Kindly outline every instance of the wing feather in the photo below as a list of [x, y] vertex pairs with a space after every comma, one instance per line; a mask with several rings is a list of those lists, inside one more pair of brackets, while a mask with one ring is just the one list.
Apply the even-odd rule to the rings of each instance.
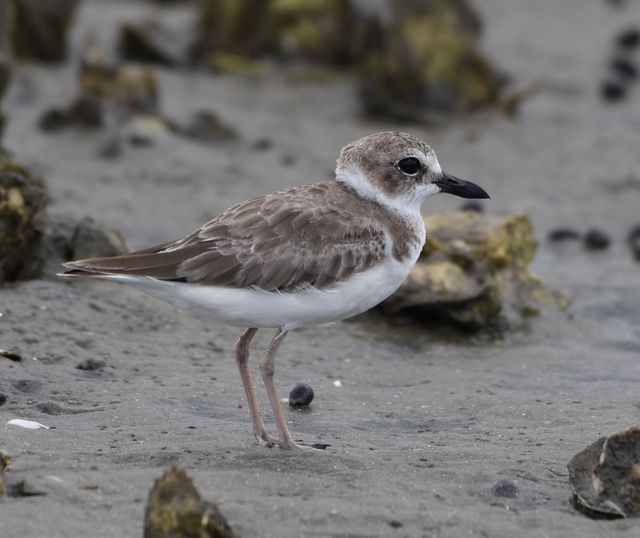
[[382, 259], [387, 249], [388, 233], [372, 218], [357, 217], [343, 204], [345, 195], [333, 182], [306, 187], [298, 187], [243, 202], [232, 207], [184, 239], [116, 257], [81, 260], [66, 264], [72, 273], [142, 275], [168, 280], [175, 280], [207, 285], [238, 287], [255, 287], [267, 290], [290, 290], [310, 285], [319, 288], [328, 286], [343, 278], [366, 269]]

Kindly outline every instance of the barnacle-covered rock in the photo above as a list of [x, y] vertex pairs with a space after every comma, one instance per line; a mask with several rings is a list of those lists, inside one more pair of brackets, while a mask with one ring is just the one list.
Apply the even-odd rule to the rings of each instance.
[[574, 505], [585, 514], [595, 518], [636, 517], [640, 515], [640, 427], [635, 426], [627, 430], [607, 437], [603, 437], [574, 456], [568, 464], [569, 478], [574, 494]]
[[233, 538], [235, 535], [222, 515], [214, 504], [202, 500], [197, 490], [190, 479], [183, 470], [174, 467], [157, 480], [149, 495], [145, 517], [144, 538], [153, 538], [187, 537], [192, 538]]
[[479, 17], [472, 8], [468, 0], [398, 0], [390, 3], [393, 13], [393, 24], [371, 22], [370, 26], [384, 29], [377, 39], [367, 39], [359, 54], [360, 58], [359, 92], [364, 110], [367, 114], [405, 121], [429, 120], [447, 114], [466, 112], [479, 107], [498, 103], [500, 92], [500, 78], [489, 62], [479, 51], [478, 42], [481, 26]]
[[44, 132], [54, 132], [68, 127], [101, 128], [111, 121], [112, 124], [123, 123], [135, 115], [157, 115], [159, 111], [159, 89], [154, 72], [149, 68], [130, 64], [118, 65], [109, 59], [101, 45], [96, 40], [90, 40], [83, 49], [78, 79], [78, 94], [68, 105], [49, 109], [40, 117], [39, 126]]
[[216, 53], [227, 53], [252, 58], [274, 55], [281, 58], [319, 62], [334, 65], [345, 65], [351, 63], [351, 33], [353, 17], [352, 0], [201, 0], [196, 39], [192, 51], [197, 58], [215, 57]]
[[25, 60], [33, 60], [45, 62], [60, 62], [65, 59], [67, 47], [67, 34], [77, 5], [79, 0], [12, 0], [15, 16], [12, 37], [13, 50], [17, 58]]
[[39, 251], [42, 232], [42, 220], [44, 215], [47, 199], [44, 181], [41, 177], [5, 156], [0, 156], [0, 282], [33, 276], [39, 267], [39, 257], [35, 254]]
[[528, 267], [533, 258], [537, 246], [529, 218], [521, 213], [502, 218], [486, 216], [477, 212], [461, 211], [459, 212], [424, 216], [427, 233], [427, 242], [415, 267], [399, 290], [380, 306], [385, 312], [395, 312], [408, 309], [415, 313], [423, 312], [440, 316], [453, 321], [478, 327], [487, 326], [501, 326], [512, 327], [520, 325], [525, 317], [536, 314], [541, 303], [563, 308], [568, 306], [569, 300], [566, 295], [549, 289], [538, 276], [529, 271]]
[[5, 468], [11, 464], [12, 460], [10, 455], [4, 451], [0, 450], [0, 499], [6, 495], [6, 488], [2, 476]]
[[218, 69], [246, 72], [260, 72], [254, 63], [260, 60], [299, 61], [321, 66], [353, 70], [357, 73], [360, 98], [365, 114], [404, 121], [423, 121], [501, 103], [502, 78], [478, 49], [482, 21], [468, 0], [385, 0], [374, 2], [351, 0], [201, 0], [196, 36], [192, 49], [194, 57]]

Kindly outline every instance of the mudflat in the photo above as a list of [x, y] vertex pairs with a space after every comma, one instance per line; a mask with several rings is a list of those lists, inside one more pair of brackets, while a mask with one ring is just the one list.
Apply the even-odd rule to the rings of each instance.
[[[362, 319], [294, 331], [276, 362], [276, 379], [282, 397], [299, 381], [311, 384], [316, 395], [309, 411], [287, 411], [291, 430], [308, 443], [329, 443], [327, 450], [312, 454], [260, 448], [254, 444], [245, 399], [231, 350], [240, 331], [188, 316], [131, 289], [106, 283], [64, 281], [51, 274], [0, 289], [0, 347], [20, 353], [22, 363], [0, 358], [0, 392], [8, 398], [0, 410], [0, 448], [13, 455], [10, 480], [24, 479], [45, 495], [5, 499], [0, 505], [0, 537], [141, 536], [146, 496], [154, 481], [171, 465], [187, 468], [204, 498], [216, 502], [240, 537], [284, 536], [567, 537], [638, 536], [640, 524], [635, 520], [592, 521], [571, 508], [566, 464], [573, 455], [599, 437], [637, 424], [640, 405], [640, 268], [625, 243], [628, 230], [640, 223], [639, 88], [617, 105], [602, 103], [598, 91], [616, 33], [640, 16], [637, 5], [613, 10], [606, 2], [478, 0], [486, 24], [484, 50], [517, 80], [542, 80], [541, 90], [525, 102], [515, 120], [492, 112], [437, 128], [371, 123], [360, 120], [353, 86], [347, 81], [293, 84], [279, 76], [258, 79], [158, 69], [163, 111], [181, 118], [196, 108], [212, 108], [238, 131], [240, 141], [208, 146], [172, 136], [145, 148], [131, 148], [116, 160], [96, 157], [106, 133], [65, 132], [51, 136], [37, 130], [37, 118], [49, 105], [67, 102], [75, 84], [73, 68], [18, 67], [5, 102], [11, 117], [4, 140], [17, 159], [44, 172], [51, 196], [49, 213], [79, 219], [87, 215], [122, 232], [132, 249], [180, 237], [235, 202], [282, 187], [329, 179], [340, 146], [373, 131], [402, 128], [426, 139], [436, 150], [445, 171], [480, 183], [492, 196], [485, 209], [499, 215], [523, 210], [530, 215], [541, 243], [533, 267], [551, 285], [573, 293], [574, 303], [566, 313], [546, 310], [521, 330], [494, 341], [462, 334], [445, 338], [420, 325], [397, 326]], [[149, 5], [84, 2], [74, 28], [73, 43], [97, 25], [107, 37], [119, 19], [144, 14]], [[605, 229], [613, 241], [601, 252], [587, 251], [578, 240], [558, 247], [544, 238], [557, 227]], [[425, 212], [457, 209], [461, 200], [443, 195], [426, 201]], [[34, 419], [52, 428], [33, 431], [5, 425], [12, 418]], [[272, 335], [260, 330], [251, 349], [255, 360]], [[104, 360], [106, 367], [92, 372], [75, 368], [88, 359]], [[264, 391], [257, 387], [264, 411], [269, 408]]]

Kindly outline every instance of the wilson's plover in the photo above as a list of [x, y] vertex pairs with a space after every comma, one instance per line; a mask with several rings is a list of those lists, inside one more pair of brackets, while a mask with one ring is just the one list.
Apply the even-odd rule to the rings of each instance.
[[[443, 192], [467, 198], [488, 198], [488, 194], [478, 186], [442, 172], [434, 151], [419, 138], [400, 132], [382, 132], [359, 139], [343, 148], [337, 161], [335, 181], [289, 188], [234, 205], [184, 238], [120, 256], [80, 260], [65, 263], [67, 277], [87, 276], [127, 283], [187, 311], [246, 329], [235, 345], [235, 356], [248, 401], [256, 440], [260, 444], [288, 449], [304, 447], [294, 441], [288, 429], [274, 383], [274, 362], [278, 349], [289, 331], [299, 327], [339, 320], [364, 312], [384, 300], [402, 284], [417, 260], [425, 241], [425, 229], [419, 207], [428, 196]], [[248, 366], [249, 344], [259, 328], [277, 328], [276, 333], [258, 365], [270, 400], [279, 434], [278, 439], [267, 432], [259, 409]]]

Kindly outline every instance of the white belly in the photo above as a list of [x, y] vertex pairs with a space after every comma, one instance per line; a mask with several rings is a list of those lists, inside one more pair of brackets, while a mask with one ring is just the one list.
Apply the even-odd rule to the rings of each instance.
[[100, 277], [129, 284], [151, 295], [168, 302], [185, 311], [208, 317], [233, 326], [262, 328], [273, 327], [282, 327], [287, 330], [299, 327], [344, 319], [366, 311], [391, 295], [407, 277], [415, 261], [413, 257], [401, 263], [392, 259], [369, 270], [353, 275], [348, 279], [323, 290], [309, 288], [293, 292], [272, 292], [256, 289], [242, 289], [195, 285], [163, 281], [148, 277], [136, 277], [113, 275]]

